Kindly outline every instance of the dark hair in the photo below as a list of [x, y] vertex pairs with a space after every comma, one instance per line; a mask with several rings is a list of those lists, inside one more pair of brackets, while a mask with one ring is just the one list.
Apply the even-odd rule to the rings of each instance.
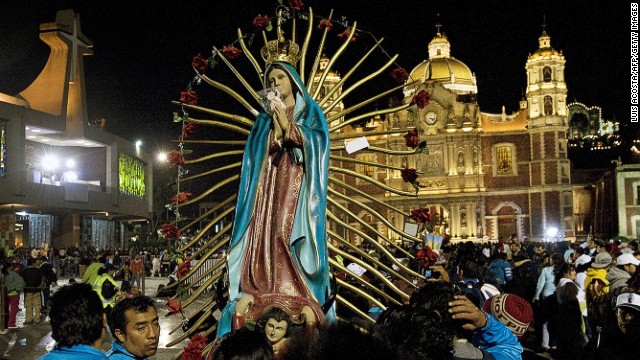
[[273, 350], [271, 345], [261, 333], [250, 330], [247, 328], [241, 328], [225, 336], [216, 350], [213, 356], [213, 360], [269, 360], [273, 359]]
[[107, 272], [104, 266], [102, 267], [100, 267], [97, 271], [97, 275], [100, 276], [101, 276]]
[[554, 266], [554, 277], [555, 275], [554, 281], [554, 285], [558, 285], [561, 278], [562, 278], [564, 274], [568, 273], [573, 267], [571, 264], [565, 262], [561, 264]]
[[[440, 280], [438, 281], [428, 281], [413, 293], [410, 299], [410, 306], [416, 308], [423, 308], [429, 312], [433, 312], [441, 318], [441, 326], [448, 326], [455, 331], [457, 336], [461, 338], [469, 336], [469, 333], [460, 326], [465, 322], [452, 319], [449, 311], [449, 302], [453, 300], [455, 295], [460, 294], [460, 289], [445, 281]], [[469, 298], [471, 294], [463, 294]], [[473, 302], [475, 299], [469, 299]]]
[[453, 343], [455, 331], [451, 325], [443, 324], [443, 319], [439, 313], [419, 307], [414, 308], [405, 305], [390, 307], [381, 314], [374, 328], [374, 337], [380, 339], [386, 347], [393, 350], [396, 354], [398, 359], [417, 360], [423, 360], [448, 359], [452, 357]]
[[147, 296], [140, 295], [130, 298], [126, 298], [116, 304], [112, 310], [109, 319], [109, 325], [111, 333], [114, 339], [117, 339], [115, 332], [118, 329], [124, 333], [126, 328], [127, 322], [125, 314], [127, 310], [132, 310], [137, 313], [145, 313], [150, 308], [156, 309], [153, 299]]
[[463, 272], [462, 273], [464, 278], [476, 278], [482, 282], [483, 280], [482, 275], [482, 271], [480, 267], [474, 260], [468, 258], [461, 261], [458, 265], [459, 270]]
[[[306, 342], [305, 358], [311, 360], [340, 359], [348, 359], [389, 360], [396, 359], [392, 350], [388, 348], [378, 339], [358, 329], [351, 324], [347, 323], [337, 323], [321, 330], [320, 333], [311, 340]], [[298, 359], [302, 353], [293, 351], [297, 356], [289, 358]], [[302, 340], [296, 344], [303, 346]]]
[[102, 303], [97, 293], [93, 291], [91, 285], [84, 283], [77, 283], [63, 286], [50, 297], [49, 302], [51, 309], [49, 314], [52, 331], [52, 338], [57, 342], [56, 347], [69, 347], [80, 344], [91, 345], [97, 340], [101, 338], [104, 325], [104, 313]]
[[430, 310], [435, 310], [443, 314], [448, 313], [448, 303], [453, 300], [453, 296], [457, 293], [456, 289], [449, 283], [442, 280], [430, 281], [427, 282], [413, 293], [410, 298], [410, 305], [413, 307], [421, 307]]
[[288, 314], [283, 310], [277, 307], [273, 307], [259, 318], [256, 323], [256, 328], [264, 334], [264, 329], [269, 319], [272, 318], [278, 322], [282, 321], [286, 321], [287, 325], [287, 329], [285, 335], [286, 338], [290, 335], [292, 328], [292, 320], [289, 314]]

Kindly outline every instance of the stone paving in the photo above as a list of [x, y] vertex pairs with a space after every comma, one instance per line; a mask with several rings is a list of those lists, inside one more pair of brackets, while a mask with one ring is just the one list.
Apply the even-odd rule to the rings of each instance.
[[[37, 359], [48, 352], [47, 347], [53, 345], [50, 326], [43, 321], [39, 324], [33, 324], [23, 325], [25, 318], [25, 311], [18, 312], [17, 321], [18, 328], [9, 330], [6, 334], [0, 334], [0, 359], [25, 360]], [[169, 336], [169, 332], [184, 321], [179, 313], [167, 317], [166, 299], [155, 298], [158, 311], [161, 328], [160, 340], [157, 354], [150, 359], [155, 360], [168, 360], [176, 358], [188, 342], [188, 339], [170, 348], [165, 346], [169, 343], [184, 333], [180, 328]], [[154, 297], [159, 284], [168, 284], [168, 277], [146, 277], [145, 282], [145, 294]], [[196, 302], [187, 308], [186, 313], [189, 314], [194, 311], [212, 295], [204, 293]], [[110, 349], [111, 336], [105, 345], [103, 351]], [[59, 280], [58, 285], [64, 285], [68, 283], [68, 278]], [[22, 295], [19, 308], [24, 309]]]

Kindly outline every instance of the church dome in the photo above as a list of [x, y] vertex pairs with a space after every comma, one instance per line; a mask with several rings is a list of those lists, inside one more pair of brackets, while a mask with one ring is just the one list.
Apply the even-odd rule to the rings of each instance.
[[533, 54], [529, 55], [529, 59], [540, 57], [548, 57], [546, 58], [555, 57], [562, 57], [562, 53], [552, 48], [550, 44], [550, 36], [544, 30], [542, 34], [539, 38], [539, 47]]
[[446, 36], [439, 32], [429, 44], [429, 58], [423, 61], [414, 68], [410, 73], [410, 77], [409, 81], [418, 81], [422, 82], [430, 80], [438, 81], [446, 88], [460, 94], [473, 93], [477, 93], [476, 79], [474, 74], [466, 64], [450, 56], [450, 44]]

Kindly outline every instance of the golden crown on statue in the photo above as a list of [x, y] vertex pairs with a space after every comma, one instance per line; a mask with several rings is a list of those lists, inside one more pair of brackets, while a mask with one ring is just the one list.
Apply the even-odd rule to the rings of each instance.
[[[277, 14], [277, 39], [266, 42], [266, 45], [261, 49], [260, 54], [267, 65], [277, 61], [281, 61], [289, 63], [294, 66], [300, 59], [302, 55], [299, 45], [295, 43], [295, 40], [288, 40], [284, 39], [284, 33], [281, 28], [282, 22], [282, 10], [279, 10]], [[295, 39], [295, 20], [293, 27], [294, 39]]]

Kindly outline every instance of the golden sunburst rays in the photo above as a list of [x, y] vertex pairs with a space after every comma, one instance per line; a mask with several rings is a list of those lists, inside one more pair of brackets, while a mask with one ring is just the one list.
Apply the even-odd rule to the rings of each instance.
[[[263, 79], [264, 73], [260, 65], [255, 58], [252, 53], [248, 49], [244, 40], [244, 36], [241, 29], [237, 30], [238, 37], [238, 41], [240, 44], [244, 54], [245, 54], [253, 66], [256, 71], [258, 75], [258, 79]], [[267, 41], [266, 37], [266, 33], [263, 29], [262, 33], [266, 46]]]
[[313, 26], [313, 12], [311, 8], [309, 8], [309, 17], [308, 15], [309, 20], [306, 34], [303, 43], [301, 50], [300, 71], [301, 80], [304, 85], [305, 80], [304, 76], [305, 70], [306, 54], [308, 49], [312, 34]]
[[[330, 29], [329, 27], [325, 26], [323, 30], [319, 45], [317, 49], [316, 55], [314, 59], [314, 62], [307, 81], [306, 85], [307, 89], [311, 89], [314, 80], [318, 69], [320, 60], [325, 47], [325, 44], [328, 32]], [[328, 21], [331, 21], [333, 14], [333, 8], [329, 14]], [[306, 49], [302, 53], [303, 58], [306, 58]], [[308, 27], [312, 28], [312, 23], [310, 23]], [[300, 68], [303, 69], [303, 65], [301, 62]], [[300, 74], [302, 76], [304, 75]]]
[[341, 173], [358, 179], [362, 181], [367, 182], [380, 188], [384, 189], [384, 190], [397, 195], [409, 197], [415, 197], [415, 192], [403, 191], [387, 185], [366, 175], [364, 175], [352, 170], [340, 168], [334, 166], [330, 166], [328, 171], [332, 172]]
[[[365, 298], [381, 308], [387, 303], [400, 304], [410, 297], [395, 284], [396, 280], [414, 286], [411, 278], [425, 279], [396, 258], [414, 259], [413, 255], [398, 244], [390, 235], [413, 242], [423, 242], [420, 238], [406, 233], [388, 220], [389, 214], [406, 219], [410, 214], [354, 186], [355, 181], [373, 186], [388, 194], [395, 196], [416, 198], [416, 192], [395, 188], [351, 169], [359, 165], [372, 166], [391, 171], [403, 171], [401, 167], [367, 161], [343, 155], [345, 148], [341, 141], [363, 137], [400, 135], [406, 132], [399, 129], [383, 130], [349, 133], [340, 130], [377, 116], [384, 116], [408, 109], [413, 102], [369, 111], [367, 107], [398, 92], [416, 81], [391, 86], [361, 101], [348, 101], [366, 85], [396, 63], [398, 56], [390, 56], [381, 48], [382, 38], [373, 42], [358, 59], [336, 83], [327, 80], [338, 60], [344, 57], [358, 31], [355, 23], [338, 23], [348, 30], [328, 62], [320, 67], [330, 26], [318, 27], [322, 29], [318, 48], [308, 75], [305, 67], [315, 18], [310, 8], [306, 14], [308, 20], [299, 65], [299, 76], [308, 89], [310, 96], [318, 102], [326, 116], [328, 124], [340, 123], [330, 127], [330, 157], [327, 220], [327, 236], [338, 245], [328, 244], [330, 251], [360, 265], [390, 291], [386, 293], [349, 270], [333, 258], [329, 259], [332, 269], [344, 272], [353, 282], [336, 279], [339, 287]], [[237, 194], [221, 201], [215, 206], [180, 228], [181, 233], [206, 222], [190, 240], [179, 248], [180, 253], [190, 251], [194, 258], [202, 258], [180, 280], [191, 293], [183, 304], [183, 308], [189, 305], [220, 277], [225, 261], [221, 260], [203, 272], [204, 262], [229, 243], [232, 226], [229, 220], [233, 215]], [[197, 204], [209, 199], [217, 199], [220, 191], [238, 183], [242, 162], [233, 160], [231, 164], [222, 160], [242, 158], [243, 151], [232, 147], [246, 145], [246, 140], [187, 140], [180, 138], [180, 146], [199, 146], [208, 152], [203, 155], [185, 160], [184, 166], [212, 166], [196, 174], [186, 174], [180, 178], [181, 183], [205, 182], [208, 188], [198, 195], [178, 205], [180, 207]], [[241, 73], [242, 65], [232, 63], [220, 49], [213, 47], [214, 57], [221, 60], [239, 83], [235, 86], [248, 95], [247, 99], [234, 89], [196, 70], [196, 82], [204, 84], [234, 100], [255, 118], [262, 107], [258, 91], [263, 85], [264, 69], [252, 54], [250, 36], [237, 29], [237, 41], [252, 69], [248, 69], [258, 80], [255, 88]], [[252, 118], [226, 111], [180, 102], [172, 102], [183, 109], [183, 122], [222, 130], [215, 138], [219, 139], [221, 134], [235, 135], [246, 139], [254, 122]], [[387, 155], [387, 159], [414, 155], [417, 151], [370, 146], [365, 151]], [[358, 79], [354, 79], [357, 70], [367, 67], [377, 49], [387, 56], [383, 63]], [[384, 261], [374, 258], [350, 242], [355, 236], [375, 249]], [[337, 296], [338, 302], [369, 321], [373, 319], [342, 296], [339, 288]], [[386, 233], [356, 216], [358, 211], [368, 213], [382, 225]], [[202, 114], [213, 119], [201, 119], [190, 116], [186, 111]], [[217, 305], [208, 301], [206, 308], [210, 311]], [[333, 15], [332, 9], [328, 17], [321, 20], [331, 22]], [[220, 229], [214, 229], [222, 220], [227, 224]], [[265, 44], [268, 43], [265, 30], [261, 31]], [[187, 334], [192, 334], [198, 326], [192, 326]], [[216, 329], [214, 325], [205, 331], [211, 333]], [[345, 229], [341, 237], [335, 229]], [[204, 316], [195, 322], [203, 323]], [[347, 168], [335, 165], [344, 163]], [[227, 106], [222, 99], [219, 104]], [[347, 105], [337, 109], [338, 104]]]
[[[404, 88], [406, 85], [403, 84], [387, 90], [381, 93], [369, 98], [341, 111], [336, 114], [327, 117], [327, 122], [330, 123], [343, 117], [354, 111], [390, 95]], [[392, 112], [385, 112], [383, 111], [380, 115], [390, 113]], [[330, 133], [335, 131], [338, 129], [330, 129]], [[328, 108], [324, 113], [329, 113]], [[337, 103], [335, 100], [333, 103]]]
[[403, 104], [396, 107], [378, 110], [359, 115], [347, 120], [346, 120], [339, 124], [330, 128], [329, 131], [332, 132], [336, 131], [346, 126], [355, 124], [360, 122], [363, 120], [370, 119], [377, 115], [384, 115], [393, 113], [401, 111], [406, 109], [412, 106], [412, 104]]
[[314, 100], [317, 98], [326, 78], [333, 67], [338, 58], [343, 54], [347, 47], [350, 43], [353, 37], [356, 33], [357, 22], [354, 22], [350, 33], [345, 39], [343, 43], [337, 50], [330, 60], [319, 79], [316, 88], [311, 96]]
[[214, 51], [218, 56], [227, 66], [241, 83], [254, 99], [259, 105], [260, 102], [260, 98], [257, 92], [247, 81], [238, 71], [227, 59], [222, 53], [221, 51], [214, 46]]
[[[238, 93], [229, 87], [221, 83], [214, 80], [203, 74], [198, 74], [198, 78], [202, 79], [206, 83], [217, 89], [222, 91], [229, 95], [233, 98], [245, 108], [251, 112], [255, 117], [258, 113], [258, 111], [250, 105], [251, 104]], [[261, 69], [257, 68], [260, 77], [258, 78], [262, 79], [263, 74]], [[256, 59], [251, 55], [249, 55], [252, 62]], [[241, 41], [241, 44], [244, 44], [244, 41]], [[251, 120], [246, 119], [251, 123]], [[251, 53], [247, 51], [248, 55]]]
[[[342, 244], [343, 248], [349, 249], [351, 254], [358, 254], [362, 259], [366, 259], [367, 263], [371, 264], [378, 269], [382, 269], [393, 278], [400, 279], [410, 283], [412, 281], [402, 275], [391, 267], [388, 266], [379, 260], [371, 256], [358, 247], [339, 235], [335, 240]], [[404, 266], [396, 259], [374, 239], [364, 232], [343, 223], [336, 218], [331, 212], [328, 217], [333, 217], [333, 220], [338, 223], [342, 223], [345, 227], [368, 243], [373, 245], [377, 249], [391, 262], [396, 265], [399, 269], [402, 268], [411, 276], [424, 279], [423, 276], [409, 269], [404, 269]], [[384, 276], [380, 273], [373, 275], [380, 276]], [[383, 281], [385, 279], [380, 278], [378, 278]]]
[[[332, 205], [338, 208], [353, 219], [363, 227], [377, 234], [378, 239], [374, 239], [362, 231], [342, 221], [335, 215], [333, 211], [328, 211], [328, 216], [332, 221], [346, 230], [354, 233], [368, 242], [374, 247], [392, 263], [401, 268], [405, 266], [399, 262], [378, 240], [381, 240], [405, 255], [408, 259], [413, 259], [414, 256], [407, 252], [385, 236], [378, 233], [376, 229], [358, 217], [352, 212], [338, 203], [338, 202], [330, 198], [329, 200]], [[406, 272], [415, 277], [422, 278], [422, 275], [410, 269], [405, 269]], [[364, 210], [368, 210], [371, 213], [376, 213], [372, 209], [365, 206]], [[394, 229], [400, 234], [409, 235], [401, 232], [397, 229]], [[336, 195], [344, 200], [346, 197]], [[390, 273], [395, 274], [395, 270]]]
[[[341, 77], [340, 81], [333, 86], [325, 95], [325, 96], [317, 102], [319, 106], [323, 107], [328, 100], [330, 100], [334, 93], [340, 89], [341, 89], [344, 84], [351, 76], [370, 56], [379, 46], [384, 39], [380, 39], [347, 73]], [[318, 100], [317, 98], [313, 100]], [[328, 109], [329, 111], [332, 109]]]
[[[207, 114], [221, 117], [241, 125], [250, 127], [253, 126], [253, 121], [245, 117], [201, 106], [190, 105], [174, 101], [172, 103], [182, 106], [185, 109], [195, 110]], [[236, 131], [245, 135], [248, 135], [248, 130], [222, 121], [206, 120], [201, 120], [187, 116], [185, 120], [188, 122], [196, 124], [212, 126], [223, 127]]]

